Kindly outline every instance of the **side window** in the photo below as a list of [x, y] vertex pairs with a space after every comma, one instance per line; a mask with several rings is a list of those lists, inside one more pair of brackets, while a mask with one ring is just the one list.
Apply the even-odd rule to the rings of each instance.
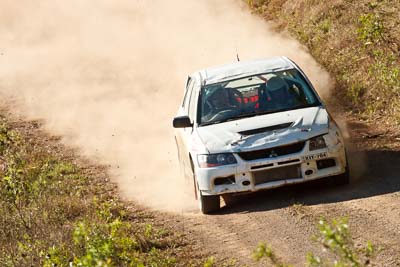
[[197, 109], [196, 108], [198, 100], [198, 96], [197, 92], [200, 90], [197, 90], [199, 86], [198, 85], [197, 83], [194, 83], [194, 85], [191, 96], [189, 104], [189, 116], [192, 122], [195, 120], [196, 112]]
[[188, 114], [189, 110], [189, 104], [190, 96], [191, 96], [194, 83], [193, 79], [189, 78], [189, 82], [188, 80], [187, 85], [185, 93], [184, 100], [182, 105], [184, 109], [186, 114]]

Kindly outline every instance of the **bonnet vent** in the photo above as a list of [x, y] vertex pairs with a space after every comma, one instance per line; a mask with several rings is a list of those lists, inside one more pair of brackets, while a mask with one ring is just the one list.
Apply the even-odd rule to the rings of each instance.
[[292, 126], [293, 122], [289, 122], [289, 123], [280, 124], [266, 127], [255, 129], [238, 132], [241, 135], [245, 136], [257, 134], [265, 132], [277, 130], [287, 128], [291, 126]]

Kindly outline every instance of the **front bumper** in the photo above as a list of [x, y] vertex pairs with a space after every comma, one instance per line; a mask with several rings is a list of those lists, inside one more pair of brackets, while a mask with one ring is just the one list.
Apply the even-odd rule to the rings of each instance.
[[196, 176], [199, 187], [203, 195], [217, 195], [229, 193], [246, 192], [256, 191], [264, 189], [274, 188], [290, 184], [300, 183], [345, 173], [347, 164], [345, 150], [342, 141], [327, 148], [313, 151], [309, 151], [309, 141], [307, 141], [305, 146], [300, 152], [284, 156], [252, 160], [244, 160], [236, 154], [237, 164], [217, 167], [213, 168], [196, 168]]

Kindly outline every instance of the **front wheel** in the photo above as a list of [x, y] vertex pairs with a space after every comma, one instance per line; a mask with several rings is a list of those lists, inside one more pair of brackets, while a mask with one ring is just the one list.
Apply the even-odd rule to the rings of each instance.
[[348, 185], [350, 182], [350, 175], [349, 166], [347, 163], [346, 170], [343, 174], [333, 176], [332, 178], [332, 182], [334, 183], [334, 185], [342, 186], [340, 185]]
[[200, 195], [198, 200], [200, 209], [203, 214], [208, 214], [212, 212], [216, 211], [220, 209], [220, 197], [217, 195], [216, 197], [215, 195], [211, 196], [203, 196], [200, 191]]
[[216, 211], [220, 209], [220, 196], [218, 195], [204, 196], [201, 192], [198, 185], [194, 171], [194, 165], [192, 160], [190, 160], [193, 178], [194, 187], [195, 191], [195, 198], [197, 199], [199, 206], [200, 211], [204, 214], [208, 214], [212, 212]]
[[204, 214], [209, 214], [216, 211], [220, 209], [220, 196], [218, 195], [204, 196], [199, 189], [197, 184], [196, 188], [197, 198], [197, 199], [199, 206], [200, 211]]

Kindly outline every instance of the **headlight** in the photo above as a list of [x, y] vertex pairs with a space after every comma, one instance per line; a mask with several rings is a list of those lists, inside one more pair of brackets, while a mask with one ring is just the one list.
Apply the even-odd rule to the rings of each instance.
[[202, 168], [213, 167], [225, 165], [233, 164], [237, 163], [236, 159], [232, 153], [222, 153], [220, 154], [198, 155], [198, 159], [199, 167]]
[[324, 140], [323, 136], [318, 136], [309, 140], [309, 150], [311, 151], [326, 148], [325, 138]]

